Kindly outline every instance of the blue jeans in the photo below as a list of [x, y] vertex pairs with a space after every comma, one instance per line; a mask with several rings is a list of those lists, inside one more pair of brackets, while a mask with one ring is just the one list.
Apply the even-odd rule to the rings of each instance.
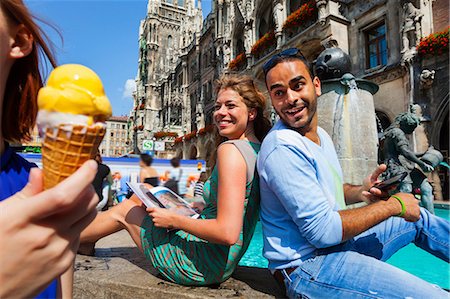
[[285, 271], [282, 271], [285, 278], [286, 291], [289, 298], [425, 298], [429, 299], [438, 298], [450, 298], [450, 293], [413, 275], [384, 262], [400, 249], [412, 242], [421, 248], [448, 262], [449, 262], [449, 246], [450, 226], [448, 221], [433, 215], [422, 207], [420, 220], [414, 223], [407, 222], [401, 218], [392, 217], [350, 240], [339, 245], [324, 249], [318, 250], [315, 256], [307, 260], [288, 276]]

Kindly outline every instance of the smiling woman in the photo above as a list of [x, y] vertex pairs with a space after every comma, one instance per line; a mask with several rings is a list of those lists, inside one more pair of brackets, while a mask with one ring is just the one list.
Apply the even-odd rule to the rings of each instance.
[[[132, 198], [97, 216], [93, 223], [82, 233], [81, 240], [84, 248], [95, 243], [98, 239], [121, 229], [126, 228], [138, 246], [156, 269], [168, 280], [185, 285], [208, 285], [222, 282], [230, 277], [247, 248], [256, 225], [259, 211], [259, 179], [255, 172], [256, 155], [260, 148], [260, 142], [270, 129], [270, 123], [264, 112], [266, 103], [264, 97], [256, 88], [251, 78], [238, 76], [226, 76], [217, 81], [217, 98], [214, 115], [220, 145], [217, 150], [217, 162], [213, 169], [211, 177], [205, 182], [203, 198], [206, 204], [198, 220], [176, 214], [166, 209], [142, 207], [138, 199]], [[169, 234], [167, 228], [177, 229]]]

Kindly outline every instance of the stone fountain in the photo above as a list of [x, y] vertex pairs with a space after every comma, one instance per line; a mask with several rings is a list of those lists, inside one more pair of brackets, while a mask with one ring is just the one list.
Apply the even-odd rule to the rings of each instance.
[[378, 140], [373, 96], [378, 90], [378, 85], [370, 81], [356, 78], [350, 73], [351, 63], [348, 55], [338, 48], [330, 48], [323, 51], [316, 60], [315, 68], [317, 75], [321, 80], [322, 86], [322, 94], [318, 99], [318, 115], [319, 125], [332, 137], [343, 172], [345, 183], [359, 185], [365, 177], [373, 171], [377, 165]]

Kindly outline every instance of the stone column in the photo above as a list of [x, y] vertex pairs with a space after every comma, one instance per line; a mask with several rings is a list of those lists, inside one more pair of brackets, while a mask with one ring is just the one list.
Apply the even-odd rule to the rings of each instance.
[[283, 35], [282, 28], [283, 24], [286, 18], [285, 5], [283, 4], [283, 0], [276, 0], [278, 1], [274, 1], [273, 12], [273, 17], [275, 25], [275, 31], [276, 45], [277, 43], [276, 49], [280, 49], [282, 45], [282, 33]]
[[223, 27], [222, 18], [223, 10], [223, 6], [222, 2], [219, 1], [218, 7], [218, 11], [217, 28], [218, 31], [217, 34], [218, 37], [222, 37], [223, 35]]

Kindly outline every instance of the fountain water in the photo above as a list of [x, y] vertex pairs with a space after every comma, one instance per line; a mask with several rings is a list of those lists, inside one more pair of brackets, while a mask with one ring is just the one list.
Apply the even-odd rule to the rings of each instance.
[[345, 183], [354, 184], [361, 184], [363, 178], [373, 171], [377, 164], [378, 139], [376, 118], [373, 100], [373, 96], [378, 90], [378, 85], [367, 80], [357, 79], [350, 73], [350, 59], [340, 48], [331, 48], [322, 52], [316, 60], [316, 71], [322, 83], [322, 94], [318, 100], [318, 112], [319, 126], [326, 130], [332, 138], [343, 170]]

